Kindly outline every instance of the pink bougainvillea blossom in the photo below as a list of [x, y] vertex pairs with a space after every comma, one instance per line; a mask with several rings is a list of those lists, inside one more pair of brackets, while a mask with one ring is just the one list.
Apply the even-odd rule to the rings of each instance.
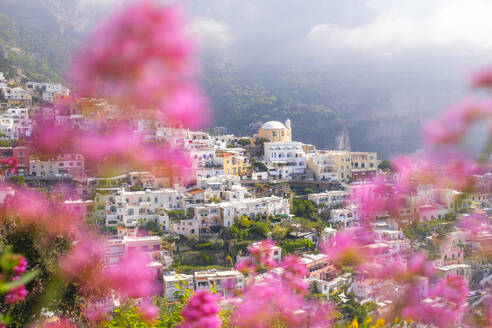
[[77, 56], [72, 69], [72, 77], [78, 94], [85, 96], [107, 97], [125, 106], [133, 105], [143, 109], [161, 107], [163, 116], [158, 117], [169, 123], [178, 123], [191, 128], [202, 126], [206, 121], [205, 109], [206, 103], [198, 87], [192, 85], [192, 71], [195, 66], [193, 58], [193, 46], [190, 38], [186, 35], [184, 19], [180, 9], [174, 5], [162, 6], [151, 0], [140, 0], [118, 11], [92, 33], [88, 41], [88, 46]]
[[146, 300], [141, 304], [139, 305], [138, 310], [140, 314], [144, 320], [145, 321], [150, 323], [156, 319], [159, 313], [159, 308], [158, 308], [153, 304], [150, 301]]
[[469, 130], [470, 126], [479, 119], [489, 118], [492, 113], [492, 102], [485, 100], [480, 101], [473, 99], [467, 99], [456, 104], [446, 110], [435, 120], [428, 122], [423, 129], [423, 141], [430, 146], [455, 144], [462, 140], [465, 135]]
[[350, 231], [339, 231], [334, 237], [320, 246], [321, 251], [325, 254], [337, 265], [350, 266], [354, 266], [363, 262], [367, 255], [360, 242], [354, 237], [354, 233]]
[[258, 270], [267, 270], [276, 267], [278, 263], [275, 260], [273, 256], [274, 251], [272, 247], [276, 245], [270, 240], [264, 240], [260, 242], [252, 245], [248, 247], [249, 256], [245, 259], [236, 265], [237, 270], [247, 274], [251, 274]]
[[[7, 304], [13, 304], [21, 301], [24, 300], [28, 292], [27, 291], [24, 285], [20, 285], [11, 289], [5, 294], [4, 298], [4, 302]], [[14, 281], [20, 278], [17, 276], [13, 278]]]
[[470, 83], [471, 87], [476, 88], [492, 88], [492, 66], [490, 66], [478, 70], [472, 73], [470, 80]]
[[217, 297], [204, 290], [198, 290], [188, 301], [187, 305], [182, 309], [181, 314], [183, 316], [184, 322], [178, 327], [183, 328], [220, 328], [221, 322], [218, 316], [220, 308], [216, 303], [217, 301]]
[[484, 231], [486, 232], [489, 231], [489, 223], [488, 225], [489, 220], [488, 216], [484, 213], [478, 212], [473, 212], [473, 213], [466, 215], [461, 216], [458, 222], [458, 226], [465, 231], [469, 231], [474, 236], [478, 234], [479, 232]]
[[149, 259], [145, 254], [134, 251], [131, 251], [125, 254], [119, 263], [113, 266], [106, 267], [103, 272], [106, 281], [110, 288], [116, 292], [120, 297], [134, 299], [151, 297], [158, 292], [158, 287], [155, 273], [147, 266]]
[[413, 288], [407, 292], [406, 299], [407, 304], [402, 310], [402, 316], [406, 319], [411, 319], [422, 323], [435, 325], [438, 327], [450, 327], [456, 325], [463, 316], [466, 303], [466, 298], [469, 294], [469, 290], [466, 282], [462, 276], [456, 275], [450, 275], [445, 278], [439, 280], [433, 287], [429, 289], [429, 297], [425, 298], [418, 292], [418, 288]]
[[302, 295], [294, 291], [289, 284], [273, 276], [266, 276], [260, 278], [257, 282], [248, 286], [243, 293], [241, 298], [235, 308], [232, 319], [233, 326], [240, 328], [264, 328], [277, 326], [286, 327], [329, 327], [330, 324], [331, 312], [327, 304], [313, 303], [304, 299]]
[[298, 257], [294, 256], [288, 256], [280, 263], [279, 267], [282, 268], [280, 275], [280, 279], [289, 285], [292, 289], [301, 294], [307, 294], [309, 285], [302, 279], [307, 276], [309, 272], [306, 266]]
[[27, 263], [28, 265], [26, 258], [22, 256], [19, 260], [17, 265], [13, 268], [13, 273], [16, 275], [21, 275], [25, 272], [27, 268]]

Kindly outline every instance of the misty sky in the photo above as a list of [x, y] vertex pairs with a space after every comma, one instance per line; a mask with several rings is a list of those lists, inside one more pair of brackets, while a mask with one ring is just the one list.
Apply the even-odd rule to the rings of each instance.
[[[198, 40], [203, 54], [212, 54], [217, 58], [231, 58], [253, 79], [277, 92], [285, 89], [285, 76], [293, 76], [302, 81], [303, 76], [317, 91], [306, 89], [303, 101], [326, 105], [342, 115], [349, 125], [349, 129], [360, 129], [360, 124], [378, 117], [384, 118], [384, 125], [372, 123], [366, 127], [367, 133], [360, 137], [360, 147], [372, 146], [387, 142], [388, 138], [408, 138], [402, 132], [402, 126], [412, 124], [416, 134], [420, 123], [467, 94], [466, 78], [471, 69], [492, 63], [492, 1], [487, 0], [222, 0], [175, 0], [186, 4], [191, 16], [190, 29]], [[81, 5], [86, 6], [101, 0], [80, 0]], [[121, 2], [125, 0], [103, 0], [107, 3]], [[413, 140], [409, 151], [419, 145]]]

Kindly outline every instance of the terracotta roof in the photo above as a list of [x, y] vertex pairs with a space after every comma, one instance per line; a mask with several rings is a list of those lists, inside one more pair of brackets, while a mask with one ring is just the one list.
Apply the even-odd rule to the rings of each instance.
[[188, 191], [189, 194], [194, 195], [201, 193], [203, 193], [203, 190], [201, 189], [195, 189]]
[[217, 153], [216, 156], [219, 157], [230, 157], [234, 155], [231, 153], [229, 153], [225, 152], [227, 153]]

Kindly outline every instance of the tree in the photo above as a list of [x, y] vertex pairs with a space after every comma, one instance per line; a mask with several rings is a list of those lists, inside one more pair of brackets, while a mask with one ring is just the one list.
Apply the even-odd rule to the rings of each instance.
[[268, 226], [269, 225], [265, 222], [254, 222], [250, 230], [250, 233], [256, 236], [257, 238], [262, 239], [268, 238], [270, 233]]
[[378, 169], [382, 170], [383, 171], [390, 171], [392, 170], [391, 163], [389, 160], [384, 160], [378, 165]]
[[271, 230], [271, 234], [273, 239], [278, 241], [284, 239], [288, 232], [288, 228], [284, 226], [280, 225], [274, 225], [272, 229]]
[[251, 144], [251, 140], [248, 138], [243, 138], [241, 139], [240, 139], [236, 142], [240, 145], [243, 146], [243, 147]]

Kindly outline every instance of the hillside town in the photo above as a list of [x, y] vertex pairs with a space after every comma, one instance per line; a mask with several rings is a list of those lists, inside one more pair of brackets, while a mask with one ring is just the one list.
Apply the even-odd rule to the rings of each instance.
[[[105, 266], [116, 265], [127, 252], [137, 249], [148, 254], [148, 265], [162, 284], [162, 294], [170, 302], [177, 301], [177, 289], [208, 290], [226, 296], [248, 284], [248, 276], [236, 269], [237, 264], [251, 256], [247, 251], [267, 238], [277, 245], [270, 248], [269, 258], [277, 263], [290, 254], [298, 255], [309, 271], [303, 279], [308, 283], [311, 296], [343, 304], [353, 302], [361, 307], [372, 304], [375, 316], [382, 316], [406, 289], [405, 282], [388, 279], [365, 278], [333, 263], [319, 248], [330, 241], [337, 232], [354, 230], [366, 221], [358, 201], [382, 196], [367, 186], [376, 175], [387, 176], [385, 187], [392, 191], [400, 177], [375, 152], [345, 149], [317, 149], [316, 145], [306, 144], [294, 138], [296, 123], [288, 119], [264, 122], [255, 134], [248, 136], [216, 133], [227, 128], [199, 131], [159, 124], [143, 118], [132, 121], [133, 132], [148, 143], [166, 143], [185, 153], [191, 161], [183, 175], [141, 170], [122, 171], [102, 177], [98, 165], [87, 165], [82, 154], [68, 152], [51, 157], [39, 157], [34, 150], [36, 125], [49, 120], [54, 126], [63, 125], [82, 130], [91, 128], [95, 116], [108, 120], [115, 107], [103, 99], [75, 98], [69, 89], [60, 84], [35, 82], [13, 85], [0, 74], [0, 160], [15, 162], [13, 169], [4, 171], [3, 181], [55, 193], [60, 186], [70, 186], [75, 192], [65, 196], [64, 206], [83, 214], [87, 222], [105, 235]], [[438, 277], [457, 275], [464, 277], [471, 289], [468, 299], [471, 311], [483, 300], [485, 287], [492, 283], [491, 263], [471, 255], [473, 250], [491, 251], [492, 233], [472, 234], [456, 225], [456, 218], [472, 211], [484, 213], [488, 218], [491, 210], [490, 172], [473, 178], [482, 188], [466, 195], [454, 189], [444, 189], [429, 182], [417, 181], [411, 194], [405, 197], [397, 212], [384, 211], [376, 213], [376, 219], [370, 222], [376, 238], [362, 246], [375, 260], [389, 266], [395, 261], [405, 264], [416, 252], [426, 252]], [[420, 276], [421, 298], [432, 304], [440, 304], [442, 300], [426, 293], [435, 282]], [[0, 191], [0, 202], [17, 193], [15, 188], [5, 186]], [[103, 305], [110, 306], [119, 300], [114, 299]]]

